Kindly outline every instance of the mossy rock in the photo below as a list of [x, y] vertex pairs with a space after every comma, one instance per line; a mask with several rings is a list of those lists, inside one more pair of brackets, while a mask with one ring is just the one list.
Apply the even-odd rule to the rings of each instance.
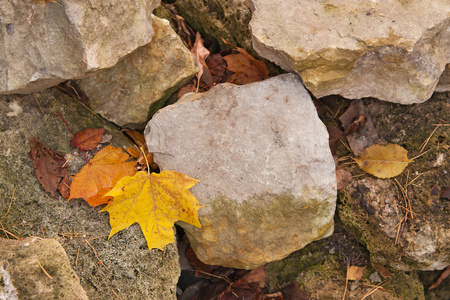
[[[296, 282], [310, 299], [342, 299], [344, 292], [347, 287], [346, 299], [362, 299], [374, 284], [370, 281], [369, 277], [375, 271], [368, 261], [368, 253], [358, 245], [352, 237], [341, 232], [323, 240], [314, 242], [284, 259], [276, 262], [269, 263], [266, 267], [266, 284], [269, 292], [275, 292], [286, 283]], [[378, 290], [369, 299], [424, 299], [423, 287], [416, 273], [391, 270], [392, 277], [384, 281], [383, 290]], [[355, 283], [349, 281], [346, 287], [346, 258], [357, 261], [362, 266], [367, 266], [362, 279]], [[350, 289], [351, 283], [356, 286], [355, 290]]]
[[[399, 144], [408, 150], [409, 158], [417, 157], [405, 170], [402, 174], [393, 179], [377, 179], [356, 168], [350, 169], [357, 180], [340, 192], [337, 210], [344, 227], [358, 238], [367, 248], [371, 254], [371, 260], [403, 271], [444, 269], [449, 263], [450, 251], [449, 245], [450, 227], [448, 217], [450, 206], [449, 200], [441, 197], [442, 190], [450, 185], [450, 177], [447, 172], [450, 168], [449, 154], [450, 136], [450, 127], [446, 125], [439, 126], [434, 124], [443, 124], [450, 119], [450, 101], [446, 93], [435, 93], [431, 99], [424, 103], [405, 106], [369, 99], [364, 102], [367, 112], [371, 117], [380, 138], [386, 142]], [[421, 152], [424, 143], [428, 144]], [[412, 209], [412, 214], [406, 212]]]

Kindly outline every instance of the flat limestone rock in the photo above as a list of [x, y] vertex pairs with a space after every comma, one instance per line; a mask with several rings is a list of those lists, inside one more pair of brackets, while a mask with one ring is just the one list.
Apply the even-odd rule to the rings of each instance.
[[336, 181], [333, 158], [328, 146], [328, 134], [323, 123], [319, 119], [312, 100], [296, 74], [285, 74], [264, 81], [241, 86], [230, 84], [220, 84], [204, 94], [186, 94], [178, 103], [160, 110], [147, 125], [145, 135], [148, 147], [154, 154], [154, 160], [162, 170], [173, 170], [201, 180], [190, 190], [204, 207], [199, 210], [199, 218], [203, 228], [199, 228], [180, 222], [187, 234], [197, 256], [205, 263], [238, 268], [252, 269], [271, 261], [278, 260], [303, 247], [312, 241], [329, 236], [333, 230], [333, 218], [336, 200]]
[[320, 1], [293, 0], [280, 2], [267, 0], [250, 0], [253, 13], [250, 24], [254, 49], [262, 56], [274, 62], [286, 70], [298, 73], [302, 78], [304, 85], [317, 97], [336, 94], [353, 99], [372, 97], [387, 101], [404, 104], [421, 103], [429, 99], [434, 90], [446, 64], [450, 62], [450, 6], [447, 0], [428, 0], [406, 1], [395, 0], [377, 1], [333, 0], [324, 2]]
[[154, 34], [152, 42], [138, 49], [121, 60], [112, 68], [93, 76], [80, 80], [79, 83], [81, 88], [89, 98], [91, 108], [109, 120], [123, 127], [139, 129], [143, 129], [152, 114], [162, 107], [167, 99], [172, 93], [185, 84], [198, 72], [198, 67], [193, 55], [184, 45], [181, 39], [170, 26], [167, 20], [153, 17]]
[[0, 94], [29, 93], [54, 86], [65, 80], [82, 77], [87, 73], [110, 67], [116, 64], [119, 59], [137, 48], [150, 42], [153, 35], [151, 15], [154, 8], [159, 5], [160, 0], [112, 0], [107, 2], [100, 0], [62, 0], [57, 2], [44, 4], [33, 1], [20, 1], [4, 0], [0, 6], [0, 12], [2, 28], [0, 32]]
[[[0, 299], [71, 299], [88, 300], [86, 293], [81, 286], [80, 281], [74, 270], [72, 269], [67, 255], [59, 242], [54, 239], [43, 239], [33, 237], [20, 241], [0, 238], [0, 277], [4, 279], [0, 283]], [[48, 273], [44, 273], [43, 269]]]

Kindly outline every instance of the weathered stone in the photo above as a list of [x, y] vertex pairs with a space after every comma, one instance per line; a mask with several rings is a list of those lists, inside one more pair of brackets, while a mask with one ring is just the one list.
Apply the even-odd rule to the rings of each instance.
[[445, 69], [440, 78], [435, 90], [437, 92], [443, 92], [450, 91], [450, 64], [447, 64]]
[[[80, 152], [70, 146], [71, 135], [61, 119], [52, 112], [56, 111], [62, 115], [73, 132], [77, 132], [86, 128], [105, 128], [105, 133], [113, 137], [107, 144], [117, 147], [127, 147], [131, 146], [117, 129], [92, 113], [56, 88], [27, 95], [0, 95], [0, 164], [0, 211], [2, 228], [17, 236], [25, 238], [31, 236], [58, 238], [66, 252], [73, 268], [80, 279], [82, 286], [90, 299], [108, 300], [117, 298], [117, 294], [123, 299], [175, 299], [177, 282], [180, 273], [177, 250], [174, 244], [168, 245], [164, 252], [156, 249], [150, 250], [139, 226], [135, 224], [116, 234], [109, 241], [110, 226], [108, 213], [99, 213], [100, 208], [92, 208], [83, 199], [73, 199], [68, 202], [60, 197], [53, 198], [43, 190], [36, 178], [32, 161], [26, 154], [31, 150], [28, 141], [37, 136], [46, 147], [65, 153], [72, 174], [77, 173], [86, 162]], [[102, 144], [96, 150], [85, 152], [90, 160], [96, 152], [106, 145]], [[6, 238], [7, 234], [0, 229], [0, 236]]]
[[131, 52], [137, 48], [150, 42], [153, 34], [151, 18], [152, 10], [160, 4], [159, 0], [144, 1], [140, 0], [134, 0], [108, 1], [108, 4], [101, 0], [86, 1], [82, 0], [66, 0], [45, 4], [40, 4], [33, 1], [9, 1], [2, 1], [0, 8], [0, 22], [2, 26], [0, 33], [0, 94], [29, 93], [56, 85], [65, 80], [84, 76], [88, 72], [111, 67], [123, 56]]
[[0, 299], [64, 299], [69, 300], [73, 299], [88, 300], [86, 293], [80, 285], [80, 281], [74, 270], [71, 268], [69, 260], [64, 250], [58, 242], [54, 239], [42, 239], [33, 237], [20, 241], [0, 238], [0, 274], [3, 279], [0, 284]]
[[228, 48], [229, 46], [224, 44], [221, 38], [225, 39], [228, 42], [244, 48], [248, 51], [252, 51], [251, 40], [252, 40], [248, 25], [251, 18], [251, 12], [248, 0], [224, 0], [202, 1], [180, 0], [175, 3], [179, 12], [195, 30], [200, 32], [206, 36], [215, 37], [220, 44]]
[[295, 0], [279, 2], [267, 0], [251, 0], [253, 15], [250, 23], [254, 49], [262, 56], [274, 62], [286, 70], [297, 72], [301, 77], [306, 87], [317, 97], [333, 94], [338, 94], [347, 98], [358, 99], [365, 97], [373, 97], [383, 100], [404, 104], [420, 103], [428, 100], [434, 90], [445, 65], [450, 62], [450, 7], [447, 0], [437, 0], [401, 1], [397, 0], [381, 1], [317, 1]]
[[[409, 215], [407, 224], [403, 225], [401, 233], [398, 229], [399, 222], [405, 217], [405, 212], [399, 208], [397, 192], [397, 188], [394, 183], [384, 180], [367, 178], [353, 182], [351, 186], [346, 188], [343, 204], [339, 206], [340, 218], [347, 227], [361, 237], [372, 255], [371, 260], [385, 265], [389, 265], [399, 270], [409, 271], [414, 270], [441, 270], [450, 264], [450, 249], [448, 248], [450, 231], [446, 225], [448, 218], [437, 213], [418, 213], [421, 205], [417, 204], [412, 208], [414, 216]], [[369, 213], [365, 214], [365, 207]], [[370, 205], [370, 210], [366, 208]]]
[[180, 222], [180, 226], [184, 228], [197, 255], [204, 263], [240, 268], [255, 268], [268, 262], [280, 259], [314, 240], [328, 236], [332, 233], [336, 194], [336, 180], [333, 160], [328, 145], [328, 135], [324, 125], [318, 118], [317, 113], [309, 95], [302, 85], [299, 77], [293, 74], [285, 74], [264, 81], [241, 86], [221, 84], [203, 94], [186, 94], [178, 103], [160, 110], [147, 125], [145, 132], [147, 144], [154, 154], [154, 158], [162, 170], [176, 170], [201, 181], [190, 189], [204, 207], [199, 210], [199, 218], [202, 225], [201, 229]]
[[85, 78], [79, 81], [80, 87], [90, 99], [90, 107], [112, 122], [124, 127], [142, 129], [150, 118], [165, 102], [172, 93], [185, 84], [198, 72], [198, 67], [193, 55], [184, 45], [180, 38], [172, 29], [168, 21], [153, 16], [154, 35], [152, 42], [138, 49], [124, 58], [112, 68], [97, 75]]
[[[450, 127], [446, 126], [435, 127], [435, 120], [450, 120], [450, 111], [447, 106], [450, 101], [450, 93], [434, 93], [431, 99], [424, 103], [406, 106], [370, 99], [364, 101], [366, 111], [370, 116], [379, 135], [387, 143], [395, 143], [404, 146], [408, 151], [408, 157], [415, 160], [394, 180], [386, 180], [376, 179], [370, 176], [353, 178], [352, 184], [340, 191], [340, 199], [338, 203], [339, 217], [346, 231], [352, 233], [365, 246], [371, 255], [371, 261], [380, 263], [384, 266], [406, 271], [443, 269], [450, 264], [450, 226], [448, 212], [450, 202], [443, 197], [443, 190], [450, 185], [448, 150], [447, 146], [450, 139]], [[427, 146], [421, 151], [424, 141], [427, 141]], [[361, 174], [355, 170], [351, 170], [353, 175]], [[436, 128], [434, 135], [429, 134]], [[412, 212], [405, 215], [407, 210]], [[403, 195], [401, 187], [405, 189]]]

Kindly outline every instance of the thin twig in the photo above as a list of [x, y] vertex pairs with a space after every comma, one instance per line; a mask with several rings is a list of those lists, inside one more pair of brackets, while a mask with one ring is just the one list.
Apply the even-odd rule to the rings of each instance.
[[103, 263], [99, 258], [97, 254], [97, 252], [93, 246], [86, 240], [84, 241], [93, 249], [94, 253], [100, 264], [104, 266], [110, 273], [112, 271], [105, 265]]
[[51, 279], [53, 279], [53, 278], [44, 268], [38, 260], [36, 260], [39, 265], [46, 275]]
[[99, 236], [88, 239], [85, 241], [89, 241], [104, 237], [107, 237], [109, 235], [101, 235], [103, 236]]
[[424, 149], [428, 143], [432, 136], [435, 132], [435, 131], [442, 125], [438, 124], [429, 136], [423, 144], [422, 142], [423, 147], [422, 145], [419, 153], [421, 153]]
[[77, 252], [76, 261], [75, 262], [75, 266], [77, 266], [79, 254], [81, 244], [80, 242]]
[[374, 286], [365, 294], [364, 294], [362, 299], [360, 300], [363, 300], [369, 296], [374, 293], [378, 290], [382, 288], [387, 282], [388, 281], [384, 282], [383, 282], [378, 285]]
[[347, 264], [346, 275], [346, 279], [344, 293], [342, 299], [343, 300], [345, 299], [348, 283], [349, 272], [350, 262], [349, 258], [347, 256], [346, 260]]
[[[79, 146], [79, 142], [78, 141], [72, 132], [67, 123], [64, 119], [59, 113], [55, 112], [54, 113], [58, 116], [59, 116], [66, 126], [73, 138], [77, 146]], [[89, 161], [86, 156], [83, 150], [78, 147], [82, 153], [87, 163], [88, 165], [89, 163]]]
[[44, 113], [44, 112], [36, 96], [35, 97], [35, 93], [33, 93], [33, 95], [42, 113]]
[[[0, 224], [2, 228], [0, 228], [0, 230], [2, 230], [7, 234], [8, 234], [12, 236], [18, 240], [22, 241], [24, 239], [20, 237], [19, 237], [8, 231], [4, 229], [2, 222], [0, 220]], [[7, 238], [9, 239], [8, 235]]]
[[111, 288], [112, 291], [117, 298], [117, 299], [122, 300], [124, 300], [114, 291], [115, 290]]
[[13, 192], [9, 206], [7, 211], [3, 217], [4, 218], [7, 216], [10, 210], [11, 206], [14, 196], [16, 188], [15, 186]]

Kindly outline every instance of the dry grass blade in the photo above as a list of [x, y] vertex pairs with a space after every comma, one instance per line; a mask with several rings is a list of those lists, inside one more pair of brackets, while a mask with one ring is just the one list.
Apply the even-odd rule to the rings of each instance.
[[53, 278], [44, 268], [41, 263], [37, 260], [36, 260], [39, 265], [45, 274], [51, 279], [53, 279]]

